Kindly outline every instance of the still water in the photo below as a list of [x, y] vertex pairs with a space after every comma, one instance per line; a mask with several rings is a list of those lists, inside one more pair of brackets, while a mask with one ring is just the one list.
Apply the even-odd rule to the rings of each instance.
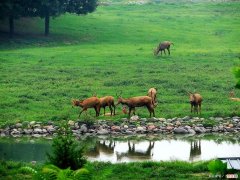
[[[116, 138], [106, 137], [86, 137], [78, 141], [87, 148], [86, 157], [91, 161], [109, 161], [113, 163], [122, 162], [145, 161], [163, 161], [176, 160], [191, 161], [207, 160], [219, 157], [240, 157], [240, 139], [238, 135], [231, 136], [219, 135], [214, 136], [210, 135], [203, 136], [196, 136], [192, 137], [184, 136], [151, 136], [129, 137], [120, 137]], [[35, 161], [44, 162], [46, 159], [46, 152], [51, 152], [51, 140], [27, 139], [19, 138], [21, 139], [5, 138], [7, 139], [0, 139], [0, 159], [19, 161], [27, 161], [25, 162]]]

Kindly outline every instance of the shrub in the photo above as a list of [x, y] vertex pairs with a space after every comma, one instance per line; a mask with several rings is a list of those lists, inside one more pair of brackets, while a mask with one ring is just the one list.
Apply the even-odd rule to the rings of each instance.
[[92, 177], [90, 173], [87, 169], [83, 168], [82, 169], [76, 170], [74, 173], [74, 179], [88, 180], [92, 179]]
[[222, 177], [226, 174], [227, 168], [227, 163], [223, 163], [222, 161], [217, 159], [218, 160], [214, 160], [209, 163], [208, 166], [209, 171], [214, 175], [220, 175]]
[[83, 155], [83, 147], [80, 147], [80, 146], [73, 137], [72, 131], [71, 130], [66, 123], [65, 125], [59, 128], [57, 132], [57, 135], [53, 140], [52, 148], [53, 150], [52, 154], [47, 153], [47, 156], [50, 163], [62, 169], [65, 169], [69, 167], [73, 170], [75, 170], [81, 168], [86, 163], [86, 159]]

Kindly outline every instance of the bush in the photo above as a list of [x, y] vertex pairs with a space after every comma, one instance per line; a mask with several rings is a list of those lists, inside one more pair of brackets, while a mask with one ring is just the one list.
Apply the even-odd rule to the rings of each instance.
[[225, 173], [226, 175], [227, 169], [227, 163], [223, 163], [222, 161], [217, 159], [218, 160], [214, 160], [209, 163], [208, 166], [209, 171], [214, 175], [221, 175], [219, 176], [224, 177]]
[[75, 170], [81, 168], [86, 162], [86, 160], [83, 155], [83, 147], [80, 147], [80, 146], [73, 137], [72, 131], [71, 130], [68, 126], [67, 124], [58, 129], [57, 134], [57, 135], [53, 140], [52, 148], [53, 150], [52, 155], [48, 153], [47, 154], [48, 159], [50, 163], [62, 169], [66, 169], [66, 168], [70, 167], [70, 169]]
[[92, 179], [92, 177], [90, 173], [87, 169], [83, 168], [82, 169], [76, 170], [74, 173], [74, 179], [88, 180]]

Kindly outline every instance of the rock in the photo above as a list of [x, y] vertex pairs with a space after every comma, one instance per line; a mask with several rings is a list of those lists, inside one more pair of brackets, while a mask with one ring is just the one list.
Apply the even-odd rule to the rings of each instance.
[[188, 132], [188, 131], [181, 127], [177, 127], [179, 128], [174, 128], [173, 132], [177, 134], [187, 134]]
[[186, 126], [183, 128], [187, 130], [192, 129], [191, 126], [186, 125]]
[[42, 133], [42, 129], [38, 128], [35, 128], [33, 131], [34, 134], [41, 134]]
[[14, 126], [17, 128], [21, 128], [22, 126], [22, 124], [20, 123], [18, 123]]
[[140, 119], [139, 116], [135, 115], [131, 117], [130, 120], [132, 121], [136, 121]]
[[24, 134], [28, 134], [27, 135], [32, 133], [33, 130], [31, 129], [23, 129]]
[[74, 126], [75, 122], [71, 120], [69, 120], [68, 123], [69, 126]]
[[79, 127], [78, 123], [75, 123], [74, 126], [74, 128], [79, 129]]
[[225, 128], [227, 132], [234, 132], [234, 128], [227, 127]]
[[179, 121], [177, 121], [175, 122], [176, 126], [180, 126], [181, 124], [181, 122]]
[[148, 131], [152, 131], [156, 128], [155, 125], [149, 125], [147, 129]]
[[223, 121], [223, 118], [221, 117], [216, 117], [215, 120], [218, 121]]
[[45, 134], [49, 132], [45, 129], [42, 129], [42, 133]]
[[87, 125], [86, 124], [82, 124], [80, 128], [80, 130], [82, 133], [86, 133], [88, 130]]
[[233, 124], [229, 124], [228, 126], [229, 128], [233, 128], [235, 126]]
[[120, 126], [112, 126], [111, 129], [111, 131], [120, 132], [121, 130]]
[[28, 124], [31, 126], [35, 125], [36, 122], [34, 121], [32, 121]]
[[126, 125], [123, 126], [124, 129], [128, 129], [128, 126]]
[[167, 126], [165, 129], [169, 131], [173, 130], [175, 128], [172, 126]]
[[146, 122], [147, 120], [147, 118], [141, 118], [140, 121]]
[[130, 121], [126, 118], [121, 118], [121, 121], [123, 122], [127, 122]]
[[192, 129], [188, 129], [188, 133], [191, 134], [196, 134], [196, 132]]
[[167, 120], [164, 118], [159, 118], [157, 119], [161, 122], [165, 122]]
[[101, 129], [97, 131], [97, 134], [102, 135], [110, 134], [109, 133], [109, 131], [105, 129]]
[[158, 118], [152, 117], [153, 118], [149, 118], [148, 121], [153, 122], [157, 122], [158, 120]]
[[11, 133], [9, 133], [13, 136], [14, 135], [20, 135], [20, 133], [17, 129], [13, 129]]
[[5, 137], [7, 135], [3, 132], [1, 132], [0, 137]]
[[135, 133], [129, 130], [126, 130], [125, 134], [130, 135], [136, 134]]
[[42, 135], [38, 134], [33, 134], [32, 137], [36, 137], [37, 138], [42, 137]]
[[207, 130], [203, 127], [195, 127], [195, 129], [194, 129], [196, 133], [205, 133], [206, 131]]

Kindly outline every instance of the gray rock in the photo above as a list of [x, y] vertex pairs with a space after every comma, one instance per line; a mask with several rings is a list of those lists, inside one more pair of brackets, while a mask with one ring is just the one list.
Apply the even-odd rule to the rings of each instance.
[[181, 127], [177, 127], [179, 128], [174, 128], [173, 132], [177, 134], [187, 134], [188, 132], [188, 131]]
[[22, 126], [22, 124], [20, 123], [18, 123], [14, 126], [17, 128], [21, 128]]
[[33, 131], [34, 134], [41, 134], [42, 133], [42, 129], [38, 128], [35, 128]]
[[195, 127], [195, 129], [194, 129], [196, 133], [205, 133], [206, 131], [207, 130], [203, 127]]
[[24, 134], [31, 134], [33, 130], [31, 129], [23, 129]]
[[130, 135], [136, 134], [135, 133], [129, 130], [126, 130], [125, 134]]
[[5, 137], [7, 135], [3, 132], [1, 132], [0, 137]]
[[109, 133], [109, 131], [105, 129], [101, 129], [97, 131], [97, 134], [102, 135], [110, 134]]
[[140, 119], [139, 116], [135, 115], [131, 117], [130, 120], [132, 121], [136, 121]]
[[124, 129], [128, 129], [128, 126], [126, 125], [123, 126]]
[[85, 125], [87, 124], [82, 124], [80, 128], [80, 131], [84, 133], [86, 133], [88, 130], [87, 126]]
[[37, 138], [42, 137], [42, 135], [38, 134], [32, 134], [32, 137], [36, 137]]
[[32, 121], [28, 124], [31, 126], [35, 125], [36, 122], [34, 121]]
[[189, 134], [196, 134], [196, 132], [192, 129], [188, 129]]
[[215, 120], [218, 121], [223, 121], [223, 118], [221, 117], [216, 117]]

